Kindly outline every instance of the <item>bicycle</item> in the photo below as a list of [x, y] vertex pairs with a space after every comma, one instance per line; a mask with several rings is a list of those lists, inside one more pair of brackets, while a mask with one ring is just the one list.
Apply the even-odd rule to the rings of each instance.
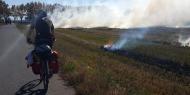
[[42, 45], [38, 47], [36, 47], [35, 52], [35, 53], [39, 59], [38, 58], [38, 63], [39, 61], [41, 66], [40, 75], [41, 82], [43, 82], [44, 89], [47, 90], [48, 90], [49, 79], [52, 75], [52, 74], [49, 69], [49, 63], [51, 59], [51, 48], [47, 45]]

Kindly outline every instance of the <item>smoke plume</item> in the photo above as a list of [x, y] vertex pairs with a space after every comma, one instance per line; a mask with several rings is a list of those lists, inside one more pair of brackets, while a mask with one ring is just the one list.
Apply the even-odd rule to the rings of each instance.
[[182, 45], [180, 46], [187, 47], [185, 46], [190, 47], [190, 37], [186, 37], [183, 35], [179, 35], [178, 42]]
[[[190, 4], [190, 0], [116, 0], [93, 0], [95, 1], [87, 0], [80, 0], [80, 2], [77, 0], [70, 0], [73, 1], [62, 6], [60, 5], [56, 6], [56, 9], [51, 13], [49, 13], [50, 17], [57, 28], [68, 28], [79, 27], [88, 28], [97, 27], [120, 28], [129, 28], [138, 27], [159, 26], [165, 26], [172, 27], [179, 26], [177, 27], [185, 26], [189, 26], [190, 22], [190, 13], [189, 8]], [[125, 33], [121, 34], [120, 38], [117, 42], [113, 44], [112, 49], [119, 49], [126, 45], [124, 44], [134, 43], [132, 44], [138, 43], [138, 39], [143, 39], [145, 34], [146, 34], [147, 30], [145, 29], [146, 30], [132, 31], [129, 33]], [[185, 39], [179, 38], [179, 42], [185, 45], [189, 44], [189, 39], [183, 40]]]
[[[137, 46], [138, 45], [140, 44], [138, 44], [140, 40], [142, 40], [148, 31], [148, 27], [147, 29], [135, 30], [131, 30], [133, 31], [126, 32], [122, 34], [121, 35], [119, 39], [120, 40], [116, 40], [118, 41], [114, 43], [111, 47], [112, 50], [115, 50], [120, 49], [124, 47], [127, 48], [131, 48]], [[127, 46], [125, 46], [126, 44], [127, 42]]]
[[[188, 0], [116, 0], [118, 1], [112, 0], [94, 0], [96, 1], [81, 0], [81, 2], [77, 2], [77, 0], [70, 0], [74, 2], [72, 2], [62, 6], [57, 6], [55, 10], [51, 13], [50, 12], [50, 17], [53, 21], [56, 27], [60, 28], [77, 27], [91, 28], [92, 27], [100, 27], [121, 28], [127, 28], [132, 27], [149, 26], [186, 26], [189, 24], [190, 16], [190, 11], [188, 10], [190, 5], [190, 1]], [[91, 2], [87, 4], [85, 2]], [[79, 4], [82, 2], [84, 4]]]

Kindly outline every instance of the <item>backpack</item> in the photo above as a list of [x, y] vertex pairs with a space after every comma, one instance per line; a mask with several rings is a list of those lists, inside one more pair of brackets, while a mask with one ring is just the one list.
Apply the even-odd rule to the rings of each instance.
[[36, 40], [41, 39], [50, 39], [50, 41], [53, 37], [54, 27], [52, 22], [49, 18], [45, 17], [37, 19], [35, 24], [36, 36]]

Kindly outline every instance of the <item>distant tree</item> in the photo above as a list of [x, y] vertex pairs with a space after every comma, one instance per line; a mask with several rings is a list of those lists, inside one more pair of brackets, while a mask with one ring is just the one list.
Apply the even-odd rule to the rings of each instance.
[[26, 12], [25, 6], [26, 5], [22, 4], [21, 5], [17, 7], [18, 12], [17, 12], [21, 20], [21, 24], [23, 20], [23, 18]]
[[46, 9], [46, 4], [39, 2], [29, 2], [31, 3], [27, 3], [25, 6], [27, 11], [27, 15], [29, 20], [33, 19], [35, 14], [36, 14], [38, 10], [45, 9]]
[[47, 4], [39, 2], [30, 2], [28, 3], [24, 4], [26, 5], [22, 4], [17, 6], [12, 6], [11, 10], [12, 9], [13, 11], [13, 9], [17, 11], [16, 13], [20, 16], [21, 20], [22, 20], [24, 15], [27, 15], [27, 18], [25, 19], [32, 20], [33, 19], [38, 10], [44, 9], [45, 10], [49, 12], [53, 12], [53, 11], [55, 7], [55, 5]]
[[12, 7], [10, 8], [12, 15], [14, 19], [14, 23], [16, 19], [18, 15], [17, 5], [16, 7], [16, 5], [12, 5]]
[[33, 19], [36, 11], [35, 7], [35, 3], [33, 2], [29, 2], [31, 3], [28, 3], [25, 5], [27, 12], [28, 19], [31, 20]]
[[9, 15], [10, 13], [10, 11], [8, 7], [8, 6], [9, 5], [4, 2], [6, 1], [0, 0], [0, 12], [1, 16], [5, 16], [4, 17]]

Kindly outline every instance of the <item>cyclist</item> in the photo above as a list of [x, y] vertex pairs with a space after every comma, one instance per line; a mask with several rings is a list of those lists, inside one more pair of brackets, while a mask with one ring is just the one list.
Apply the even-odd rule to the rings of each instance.
[[[43, 10], [39, 10], [37, 13], [36, 17], [34, 18], [32, 22], [29, 30], [27, 34], [27, 41], [29, 44], [33, 44], [35, 48], [42, 45], [46, 45], [50, 46], [51, 49], [53, 47], [54, 39], [55, 41], [54, 32], [54, 26], [51, 20], [47, 17], [47, 13]], [[26, 59], [28, 62], [27, 67], [28, 67], [33, 63], [33, 59], [32, 52], [30, 52], [26, 58]]]
[[39, 10], [37, 13], [37, 14], [35, 18], [32, 22], [28, 33], [27, 34], [27, 42], [30, 44], [34, 44], [35, 48], [37, 46], [39, 46], [43, 44], [49, 45], [52, 48], [55, 38], [54, 35], [54, 26], [51, 20], [47, 17], [47, 13], [43, 10]]
[[[54, 41], [55, 41], [54, 32], [54, 26], [51, 20], [47, 17], [47, 13], [45, 11], [41, 10], [37, 12], [37, 16], [36, 17], [31, 24], [29, 31], [27, 35], [27, 42], [30, 44], [34, 44], [35, 48], [33, 54], [33, 51], [29, 53], [29, 54], [26, 58], [30, 64], [27, 64], [27, 67], [32, 66], [33, 72], [37, 74], [40, 74], [40, 78], [43, 82], [45, 90], [46, 89], [48, 88], [49, 78], [51, 78], [54, 72], [53, 71], [57, 70], [58, 73], [58, 65], [57, 59], [53, 58], [54, 57], [53, 53], [54, 54], [51, 49], [52, 49]], [[38, 63], [38, 65], [32, 62], [40, 62], [40, 66]], [[52, 67], [53, 64], [54, 68], [50, 68]], [[55, 69], [54, 69], [56, 65], [57, 68]], [[34, 72], [35, 71], [36, 69], [36, 72]]]

